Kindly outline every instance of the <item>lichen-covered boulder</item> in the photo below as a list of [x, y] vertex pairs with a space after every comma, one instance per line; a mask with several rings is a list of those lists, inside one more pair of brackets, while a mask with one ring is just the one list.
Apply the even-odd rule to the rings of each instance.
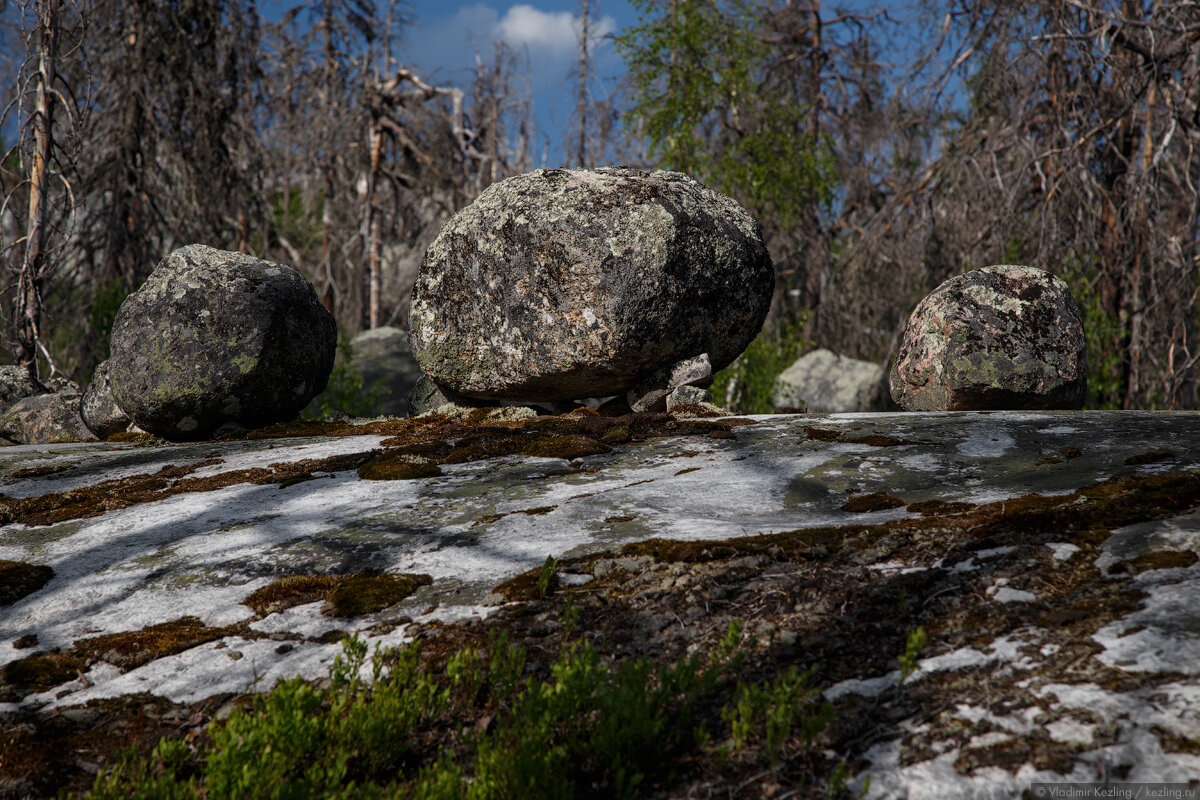
[[378, 389], [383, 392], [378, 413], [388, 416], [405, 417], [409, 412], [408, 396], [422, 373], [412, 354], [407, 332], [394, 327], [384, 326], [361, 332], [351, 340], [352, 363], [362, 376], [364, 391], [372, 392]]
[[776, 408], [794, 408], [816, 413], [886, 411], [888, 396], [884, 369], [875, 363], [850, 358], [836, 354], [827, 349], [818, 349], [803, 355], [776, 378], [772, 393], [772, 401]]
[[33, 395], [18, 401], [0, 416], [0, 437], [17, 444], [44, 444], [59, 441], [89, 441], [97, 439], [83, 422], [80, 411], [81, 396], [77, 390]]
[[201, 245], [188, 245], [169, 254], [136, 292], [127, 297], [116, 315], [111, 337], [109, 376], [116, 404], [143, 430], [175, 441], [206, 438], [222, 426], [256, 427], [291, 419], [324, 388], [333, 365], [337, 334], [335, 320], [320, 304], [311, 283], [293, 268]]
[[27, 370], [23, 367], [15, 365], [0, 366], [0, 415], [17, 402], [27, 397], [47, 393], [46, 387], [30, 378]]
[[414, 355], [432, 380], [472, 398], [541, 402], [621, 394], [655, 371], [706, 352], [715, 372], [730, 363], [759, 332], [772, 295], [775, 275], [757, 223], [734, 201], [679, 173], [602, 167], [595, 170], [539, 170], [495, 183], [448, 222], [428, 250], [412, 292], [410, 330]]
[[1045, 270], [1024, 266], [998, 264], [949, 279], [918, 304], [909, 320], [898, 355], [889, 376], [892, 398], [906, 411], [1009, 409], [1081, 409], [1086, 389], [1086, 343], [1079, 309], [1063, 281]]
[[109, 375], [109, 361], [105, 360], [95, 368], [91, 380], [83, 394], [81, 406], [81, 416], [86, 426], [98, 437], [102, 439], [126, 431], [131, 423], [129, 416], [123, 412], [114, 400]]

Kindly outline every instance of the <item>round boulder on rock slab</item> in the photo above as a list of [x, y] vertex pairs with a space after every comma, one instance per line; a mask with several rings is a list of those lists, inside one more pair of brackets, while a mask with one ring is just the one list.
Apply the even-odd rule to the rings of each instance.
[[897, 358], [889, 375], [893, 399], [906, 411], [1012, 409], [1081, 409], [1086, 389], [1086, 345], [1080, 312], [1064, 281], [1044, 270], [1027, 266], [1001, 265], [987, 267], [947, 280], [919, 304], [910, 317]]
[[651, 373], [706, 352], [714, 372], [729, 364], [759, 332], [773, 293], [774, 271], [757, 223], [738, 203], [680, 173], [603, 167], [594, 170], [538, 170], [493, 184], [448, 222], [428, 250], [413, 291], [410, 318], [412, 350], [425, 372], [436, 382], [471, 398], [541, 402], [622, 394]]
[[201, 245], [188, 245], [169, 254], [136, 292], [127, 297], [116, 315], [112, 331], [109, 376], [116, 404], [143, 430], [173, 440], [202, 440], [220, 428], [257, 427], [291, 419], [324, 388], [333, 365], [337, 334], [335, 320], [320, 304], [311, 283], [293, 268]]
[[838, 355], [827, 349], [818, 349], [802, 356], [776, 378], [771, 399], [776, 408], [799, 408], [811, 413], [867, 412], [888, 410], [885, 370], [877, 364]]
[[130, 418], [117, 405], [113, 397], [109, 373], [109, 361], [105, 360], [96, 367], [82, 398], [81, 413], [84, 423], [95, 435], [102, 439], [126, 431], [131, 423]]

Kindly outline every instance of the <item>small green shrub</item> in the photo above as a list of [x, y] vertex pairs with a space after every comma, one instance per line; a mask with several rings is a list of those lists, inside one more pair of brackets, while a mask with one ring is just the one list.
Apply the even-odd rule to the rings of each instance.
[[900, 676], [897, 689], [899, 692], [906, 681], [918, 668], [918, 659], [927, 642], [926, 632], [923, 627], [918, 627], [907, 635], [904, 653], [898, 657]]
[[[730, 720], [733, 745], [760, 740], [775, 761], [796, 733], [807, 747], [832, 719], [827, 705], [814, 710], [816, 691], [806, 686], [811, 673], [789, 669], [761, 688], [736, 681], [746, 646], [739, 626], [731, 625], [727, 636], [707, 656], [695, 655], [658, 668], [648, 660], [606, 661], [591, 644], [565, 646], [544, 680], [526, 675], [525, 650], [509, 643], [507, 633], [492, 634], [486, 649], [465, 646], [450, 656], [441, 675], [422, 666], [418, 644], [368, 655], [367, 644], [354, 636], [343, 640], [343, 654], [334, 661], [329, 689], [320, 689], [298, 678], [282, 681], [248, 708], [209, 726], [207, 742], [196, 747], [164, 739], [147, 757], [130, 752], [96, 778], [90, 796], [101, 800], [218, 797], [230, 800], [284, 800], [316, 798], [422, 798], [426, 800], [507, 800], [514, 797], [569, 798], [581, 795], [632, 799], [648, 781], [667, 776], [672, 760], [711, 746], [710, 721]], [[491, 724], [475, 725], [478, 710], [487, 710]]]

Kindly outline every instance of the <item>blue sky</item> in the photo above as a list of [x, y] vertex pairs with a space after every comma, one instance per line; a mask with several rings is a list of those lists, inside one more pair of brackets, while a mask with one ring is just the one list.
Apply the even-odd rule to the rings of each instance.
[[[574, 108], [576, 87], [572, 72], [576, 65], [580, 0], [531, 0], [524, 2], [480, 2], [474, 0], [416, 0], [408, 5], [416, 24], [406, 32], [400, 51], [401, 60], [419, 68], [428, 79], [465, 86], [471, 82], [477, 52], [485, 59], [490, 58], [492, 42], [499, 39], [508, 43], [529, 66], [534, 113], [539, 131], [549, 142], [548, 166], [558, 166], [563, 158], [562, 133]], [[590, 0], [592, 32], [602, 35], [611, 34], [637, 22], [637, 14], [627, 0]], [[608, 39], [601, 38], [594, 47], [598, 91], [609, 80], [623, 72], [623, 65]]]

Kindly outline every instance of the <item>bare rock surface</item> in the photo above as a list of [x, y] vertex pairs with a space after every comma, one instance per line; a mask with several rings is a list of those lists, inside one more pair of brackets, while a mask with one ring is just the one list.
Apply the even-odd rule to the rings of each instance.
[[136, 292], [127, 297], [116, 315], [111, 336], [110, 380], [116, 404], [143, 430], [173, 440], [205, 439], [223, 425], [251, 428], [294, 418], [307, 403], [324, 389], [333, 364], [337, 332], [333, 317], [321, 306], [310, 282], [290, 267], [200, 245], [188, 245], [169, 254]]
[[12, 442], [22, 444], [43, 444], [65, 440], [92, 440], [96, 438], [86, 426], [81, 416], [81, 397], [76, 387], [75, 391], [67, 391], [32, 395], [13, 404], [0, 418], [0, 437]]
[[[328, 425], [329, 435], [222, 442], [18, 446], [0, 451], [0, 560], [40, 570], [31, 592], [0, 608], [0, 671], [33, 656], [69, 667], [33, 689], [0, 679], [0, 729], [22, 742], [44, 722], [90, 714], [116, 721], [166, 703], [174, 720], [207, 719], [232, 695], [264, 691], [282, 677], [327, 677], [340, 637], [355, 632], [373, 649], [414, 640], [482, 641], [498, 627], [536, 652], [570, 646], [584, 636], [618, 656], [671, 660], [717, 645], [734, 621], [759, 643], [747, 656], [747, 676], [813, 667], [810, 684], [834, 710], [812, 756], [771, 770], [751, 761], [718, 786], [767, 797], [802, 768], [850, 766], [850, 789], [872, 798], [1022, 798], [1033, 781], [1187, 781], [1200, 771], [1200, 648], [1194, 613], [1200, 601], [1200, 428], [1194, 413], [1050, 412], [794, 415], [672, 422], [654, 414], [608, 420], [581, 413], [574, 418], [538, 418], [447, 429], [444, 438], [413, 437], [420, 420]], [[328, 614], [320, 599], [255, 608], [249, 598], [285, 575], [345, 576], [371, 570], [432, 578], [401, 602], [348, 618]], [[609, 439], [610, 447], [581, 448], [585, 435], [563, 436], [560, 455], [533, 456], [503, 445], [519, 435], [529, 444], [568, 422]], [[501, 588], [546, 561], [557, 557], [558, 594], [509, 603]], [[683, 783], [655, 789], [664, 798], [704, 796], [684, 775]], [[679, 425], [675, 433], [645, 438], [615, 434], [655, 425]], [[174, 624], [171, 649], [147, 650], [159, 626]], [[395, 479], [363, 478], [368, 462], [401, 468]], [[918, 627], [928, 638], [915, 650], [907, 644]], [[901, 674], [897, 657], [911, 651], [911, 669]]]
[[909, 320], [899, 352], [890, 374], [891, 393], [897, 405], [909, 411], [1010, 409], [1081, 409], [1086, 391], [1086, 343], [1079, 310], [1064, 281], [1042, 269], [1015, 265], [997, 265], [948, 279], [917, 305]]
[[775, 407], [805, 410], [811, 413], [830, 413], [882, 411], [887, 409], [887, 386], [883, 368], [871, 362], [848, 358], [826, 349], [818, 349], [802, 356], [777, 377], [772, 394], [772, 401]]
[[495, 183], [447, 223], [428, 251], [413, 292], [410, 321], [413, 352], [424, 370], [437, 382], [472, 398], [541, 402], [622, 394], [653, 372], [706, 352], [715, 372], [730, 363], [759, 332], [771, 298], [775, 274], [756, 222], [734, 201], [679, 173], [602, 167], [595, 170], [539, 170]]
[[113, 396], [109, 373], [109, 361], [105, 360], [95, 368], [91, 380], [83, 394], [81, 405], [81, 415], [85, 424], [94, 435], [101, 439], [126, 431], [132, 422], [128, 415], [117, 405]]
[[351, 341], [352, 363], [362, 376], [364, 390], [370, 390], [378, 386], [384, 393], [379, 413], [388, 416], [404, 417], [409, 414], [409, 395], [422, 373], [412, 353], [407, 332], [391, 326], [383, 326], [358, 333]]

